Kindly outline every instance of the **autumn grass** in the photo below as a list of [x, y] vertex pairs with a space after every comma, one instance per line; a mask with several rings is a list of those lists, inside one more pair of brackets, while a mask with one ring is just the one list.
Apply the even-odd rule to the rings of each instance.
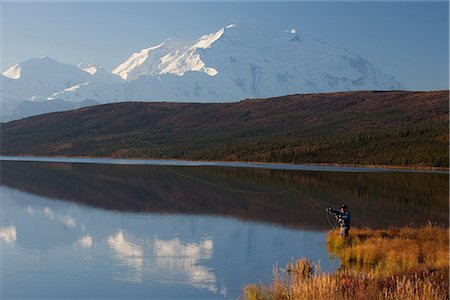
[[284, 268], [275, 267], [273, 281], [269, 286], [257, 285], [249, 285], [244, 288], [244, 297], [251, 300], [270, 299], [416, 299], [420, 300], [449, 299], [449, 229], [432, 226], [427, 226], [419, 229], [406, 228], [382, 230], [352, 229], [348, 238], [344, 239], [339, 236], [339, 232], [333, 231], [328, 234], [328, 250], [339, 258], [344, 267], [331, 274], [320, 272], [320, 266], [304, 258], [291, 262]]
[[408, 228], [380, 230], [360, 229], [352, 229], [348, 238], [344, 239], [339, 236], [339, 232], [335, 231], [330, 232], [327, 239], [328, 251], [335, 254], [346, 267], [366, 271], [375, 270], [376, 272], [390, 274], [411, 269], [435, 269], [448, 267], [449, 261], [449, 232], [446, 228], [429, 225], [421, 228]]

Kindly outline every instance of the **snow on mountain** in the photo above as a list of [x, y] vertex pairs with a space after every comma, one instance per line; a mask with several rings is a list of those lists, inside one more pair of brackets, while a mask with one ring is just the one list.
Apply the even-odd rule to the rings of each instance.
[[2, 75], [9, 78], [14, 79], [19, 79], [21, 76], [21, 66], [18, 64], [15, 65], [3, 73]]
[[[115, 86], [115, 95], [107, 86], [92, 83], [79, 89], [75, 92], [65, 91], [58, 97], [80, 101], [95, 94], [97, 101], [139, 100], [150, 101], [234, 101], [245, 98], [268, 97], [298, 93], [308, 93], [359, 90], [380, 90], [403, 89], [402, 85], [394, 78], [381, 72], [361, 57], [347, 50], [334, 47], [321, 40], [295, 29], [283, 30], [262, 29], [253, 25], [230, 25], [211, 34], [204, 35], [195, 41], [187, 42], [174, 39], [170, 39], [156, 46], [144, 49], [132, 55], [112, 72], [133, 83], [124, 83], [119, 87]], [[196, 72], [207, 76], [193, 76]], [[169, 75], [173, 75], [183, 78], [179, 80]]]
[[296, 93], [325, 92], [355, 90], [399, 89], [403, 86], [392, 77], [384, 74], [357, 55], [343, 49], [336, 48], [316, 38], [296, 30], [277, 31], [268, 29], [262, 30], [255, 26], [238, 26], [225, 29], [224, 33], [209, 47], [203, 50], [197, 49], [206, 65], [211, 65], [219, 72], [232, 79], [249, 97], [268, 97]]
[[83, 64], [81, 63], [76, 66], [83, 71], [84, 71], [92, 75], [94, 75], [98, 70], [97, 66], [89, 64]]
[[[14, 111], [19, 105], [25, 101], [31, 101], [35, 102], [48, 100], [54, 94], [65, 90], [69, 90], [75, 86], [89, 82], [102, 83], [118, 83], [123, 82], [121, 78], [105, 70], [100, 66], [88, 65], [81, 69], [73, 65], [61, 63], [48, 57], [43, 57], [39, 58], [33, 58], [14, 66], [7, 70], [2, 74], [0, 79], [1, 115], [2, 119], [9, 119], [3, 116], [10, 115], [18, 115]], [[46, 108], [50, 107], [49, 103], [44, 105]], [[40, 106], [37, 103], [34, 107]]]
[[100, 83], [118, 83], [122, 82], [122, 78], [121, 77], [106, 70], [101, 65], [85, 64], [79, 64], [77, 67], [81, 70], [85, 72], [86, 72], [92, 76], [89, 81]]
[[[189, 72], [201, 72], [213, 77], [221, 72], [223, 78], [233, 81], [238, 88], [248, 97], [265, 97], [297, 93], [343, 91], [349, 90], [394, 89], [400, 89], [404, 87], [394, 78], [381, 72], [361, 57], [347, 50], [334, 47], [321, 40], [294, 29], [288, 30], [278, 30], [264, 29], [251, 25], [232, 25], [221, 29], [215, 33], [205, 35], [196, 41], [185, 43], [180, 47], [164, 47], [166, 41], [160, 45], [146, 49], [132, 55], [128, 60], [113, 71], [119, 73], [125, 79], [134, 80], [140, 77], [152, 77], [164, 74], [174, 74], [182, 76]], [[236, 96], [229, 100], [238, 100]], [[221, 90], [216, 92], [221, 95]], [[161, 52], [162, 47], [165, 51]]]
[[59, 99], [67, 101], [78, 102], [88, 99], [94, 100], [101, 103], [107, 103], [125, 101], [171, 101], [167, 99], [175, 99], [182, 102], [212, 102], [211, 98], [216, 102], [229, 102], [238, 99], [244, 99], [246, 95], [234, 82], [218, 74], [219, 80], [204, 73], [200, 72], [189, 72], [181, 76], [174, 74], [165, 74], [155, 77], [141, 77], [132, 81], [127, 81], [120, 84], [106, 84], [89, 82], [69, 88], [54, 94], [48, 100]]
[[32, 98], [45, 97], [52, 93], [71, 86], [80, 82], [84, 82], [89, 80], [90, 76], [89, 74], [80, 70], [76, 67], [72, 65], [60, 63], [48, 57], [43, 57], [39, 58], [33, 58], [12, 67], [3, 73], [5, 85], [2, 85], [2, 89], [7, 91], [22, 99], [32, 100]]
[[[39, 58], [33, 58], [12, 67], [3, 73], [2, 79], [1, 91], [2, 95], [6, 94], [20, 102], [24, 100], [37, 101], [44, 100], [50, 95], [78, 84], [90, 81], [93, 82], [100, 82], [117, 83], [122, 82], [120, 78], [106, 71], [102, 67], [96, 66], [90, 66], [90, 73], [75, 66], [58, 62], [48, 57], [43, 57]], [[95, 72], [92, 71], [95, 67]]]
[[130, 57], [112, 71], [112, 73], [117, 75], [126, 80], [134, 80], [142, 76], [157, 76], [165, 66], [172, 61], [170, 58], [172, 55], [175, 59], [188, 45], [188, 43], [182, 40], [178, 39], [169, 38], [161, 44], [141, 50], [140, 52], [133, 53]]
[[48, 95], [69, 87], [74, 84], [88, 80], [90, 75], [80, 70], [74, 66], [66, 64], [62, 64], [47, 57], [33, 58], [12, 67], [3, 73], [1, 77], [0, 87], [1, 107], [1, 117], [12, 114], [15, 107], [26, 100], [31, 101], [45, 100]]
[[79, 103], [88, 99], [102, 103], [122, 101], [176, 101], [215, 102], [234, 101], [246, 98], [258, 98], [278, 96], [297, 93], [312, 93], [357, 90], [388, 90], [403, 89], [402, 84], [393, 77], [385, 74], [358, 55], [347, 50], [334, 47], [326, 42], [295, 29], [279, 30], [263, 28], [253, 25], [237, 25], [233, 24], [193, 41], [187, 41], [171, 38], [159, 44], [134, 53], [110, 73], [97, 65], [81, 65], [77, 67], [59, 63], [48, 58], [32, 59], [12, 67], [3, 73], [1, 95], [7, 100], [9, 109], [14, 106], [11, 99], [32, 100], [53, 100], [57, 99]]
[[64, 111], [86, 107], [101, 104], [93, 100], [87, 100], [80, 102], [76, 102], [66, 101], [59, 99], [51, 101], [43, 101], [39, 102], [35, 101], [29, 101], [27, 100], [22, 102], [14, 108], [10, 114], [3, 117], [2, 121], [7, 121], [24, 118], [30, 116], [52, 112]]

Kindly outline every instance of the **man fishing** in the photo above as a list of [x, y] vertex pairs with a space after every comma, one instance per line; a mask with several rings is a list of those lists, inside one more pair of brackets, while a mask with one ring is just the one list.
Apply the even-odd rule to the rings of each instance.
[[348, 235], [350, 227], [351, 214], [348, 212], [347, 205], [343, 204], [342, 206], [341, 204], [340, 210], [334, 209], [330, 206], [326, 209], [327, 212], [334, 215], [340, 227], [340, 235], [343, 237], [348, 237]]

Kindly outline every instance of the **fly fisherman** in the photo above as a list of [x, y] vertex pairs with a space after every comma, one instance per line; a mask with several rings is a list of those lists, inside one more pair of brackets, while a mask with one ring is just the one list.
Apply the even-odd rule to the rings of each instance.
[[343, 204], [340, 208], [340, 210], [334, 209], [330, 206], [326, 209], [327, 212], [333, 214], [337, 220], [338, 223], [340, 227], [340, 235], [343, 237], [348, 237], [348, 235], [350, 227], [351, 214], [349, 213], [347, 209], [347, 205]]

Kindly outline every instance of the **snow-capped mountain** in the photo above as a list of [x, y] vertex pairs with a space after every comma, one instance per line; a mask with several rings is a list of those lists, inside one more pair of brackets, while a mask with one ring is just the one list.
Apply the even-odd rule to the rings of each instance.
[[1, 109], [2, 115], [9, 114], [22, 102], [26, 100], [33, 101], [44, 100], [50, 95], [65, 88], [69, 87], [78, 82], [84, 82], [89, 80], [89, 74], [80, 70], [74, 66], [60, 63], [48, 57], [43, 57], [39, 58], [33, 58], [10, 68], [1, 75], [1, 91], [0, 95], [2, 100], [2, 104]]
[[[37, 102], [30, 107], [36, 107], [36, 113], [40, 113], [44, 109], [50, 111], [62, 110], [60, 103], [56, 104], [47, 103], [43, 104], [43, 108], [38, 108], [40, 102], [54, 99], [54, 95], [66, 90], [73, 90], [78, 84], [97, 83], [119, 83], [123, 81], [120, 77], [113, 74], [105, 70], [101, 66], [85, 65], [77, 67], [69, 64], [61, 63], [48, 57], [42, 57], [40, 58], [33, 58], [12, 67], [5, 71], [1, 76], [0, 80], [1, 114], [2, 120], [7, 120], [21, 116], [26, 116], [34, 114], [32, 109], [26, 109], [26, 114], [21, 113], [23, 107], [29, 107], [28, 102]], [[54, 110], [51, 107], [55, 106]]]
[[100, 103], [123, 101], [177, 101], [212, 102], [235, 101], [246, 98], [258, 98], [278, 96], [297, 93], [312, 93], [357, 90], [388, 90], [403, 89], [402, 84], [393, 77], [383, 73], [358, 55], [347, 50], [334, 47], [319, 39], [294, 29], [286, 30], [263, 29], [253, 25], [229, 25], [213, 33], [205, 35], [194, 41], [187, 41], [171, 38], [159, 44], [134, 53], [110, 73], [97, 65], [81, 65], [77, 67], [57, 62], [49, 58], [32, 59], [12, 67], [2, 74], [2, 105], [10, 110], [21, 101], [59, 100], [74, 102], [93, 100]]
[[114, 74], [104, 69], [103, 66], [99, 65], [87, 64], [78, 64], [78, 68], [83, 71], [89, 73], [92, 77], [89, 81], [100, 83], [118, 83], [122, 82], [122, 81], [121, 77]]
[[32, 100], [45, 99], [51, 94], [73, 85], [79, 82], [84, 82], [89, 80], [90, 75], [74, 66], [60, 63], [48, 57], [43, 57], [39, 58], [33, 58], [12, 67], [3, 73], [1, 78], [2, 94], [2, 100], [6, 97], [10, 100], [11, 104], [25, 100]]
[[123, 79], [134, 80], [142, 76], [152, 76], [167, 74], [173, 74], [182, 76], [187, 72], [200, 72], [212, 76], [220, 74], [231, 80], [246, 94], [250, 97], [264, 97], [285, 94], [295, 92], [322, 92], [342, 90], [367, 89], [394, 89], [401, 88], [401, 84], [391, 76], [385, 75], [359, 56], [343, 49], [336, 48], [318, 39], [293, 29], [284, 31], [264, 30], [252, 25], [240, 26], [230, 25], [212, 34], [202, 36], [199, 40], [188, 43], [177, 42], [173, 43], [169, 40], [157, 46], [149, 48], [133, 54], [130, 58], [113, 70], [113, 73], [120, 75]]
[[188, 45], [188, 43], [179, 39], [169, 38], [161, 44], [141, 50], [140, 52], [134, 53], [126, 60], [114, 69], [112, 72], [126, 80], [134, 80], [141, 76], [156, 76], [162, 74], [164, 74], [161, 69], [166, 63], [160, 59], [171, 54], [176, 55], [185, 50]]
[[[51, 94], [79, 83], [93, 80], [95, 76], [86, 71], [84, 71], [75, 66], [58, 62], [48, 57], [42, 57], [40, 58], [33, 58], [12, 67], [3, 73], [3, 91], [7, 91], [21, 99], [34, 100], [41, 98], [45, 99]], [[111, 77], [115, 76], [110, 74]]]
[[105, 70], [99, 66], [86, 65], [81, 68], [68, 64], [61, 63], [48, 57], [43, 57], [39, 58], [33, 58], [10, 68], [2, 74], [2, 92], [20, 100], [28, 100], [32, 101], [45, 100], [51, 95], [64, 89], [69, 88], [77, 84], [91, 81], [94, 82], [101, 82], [118, 83], [122, 81], [121, 78]]

